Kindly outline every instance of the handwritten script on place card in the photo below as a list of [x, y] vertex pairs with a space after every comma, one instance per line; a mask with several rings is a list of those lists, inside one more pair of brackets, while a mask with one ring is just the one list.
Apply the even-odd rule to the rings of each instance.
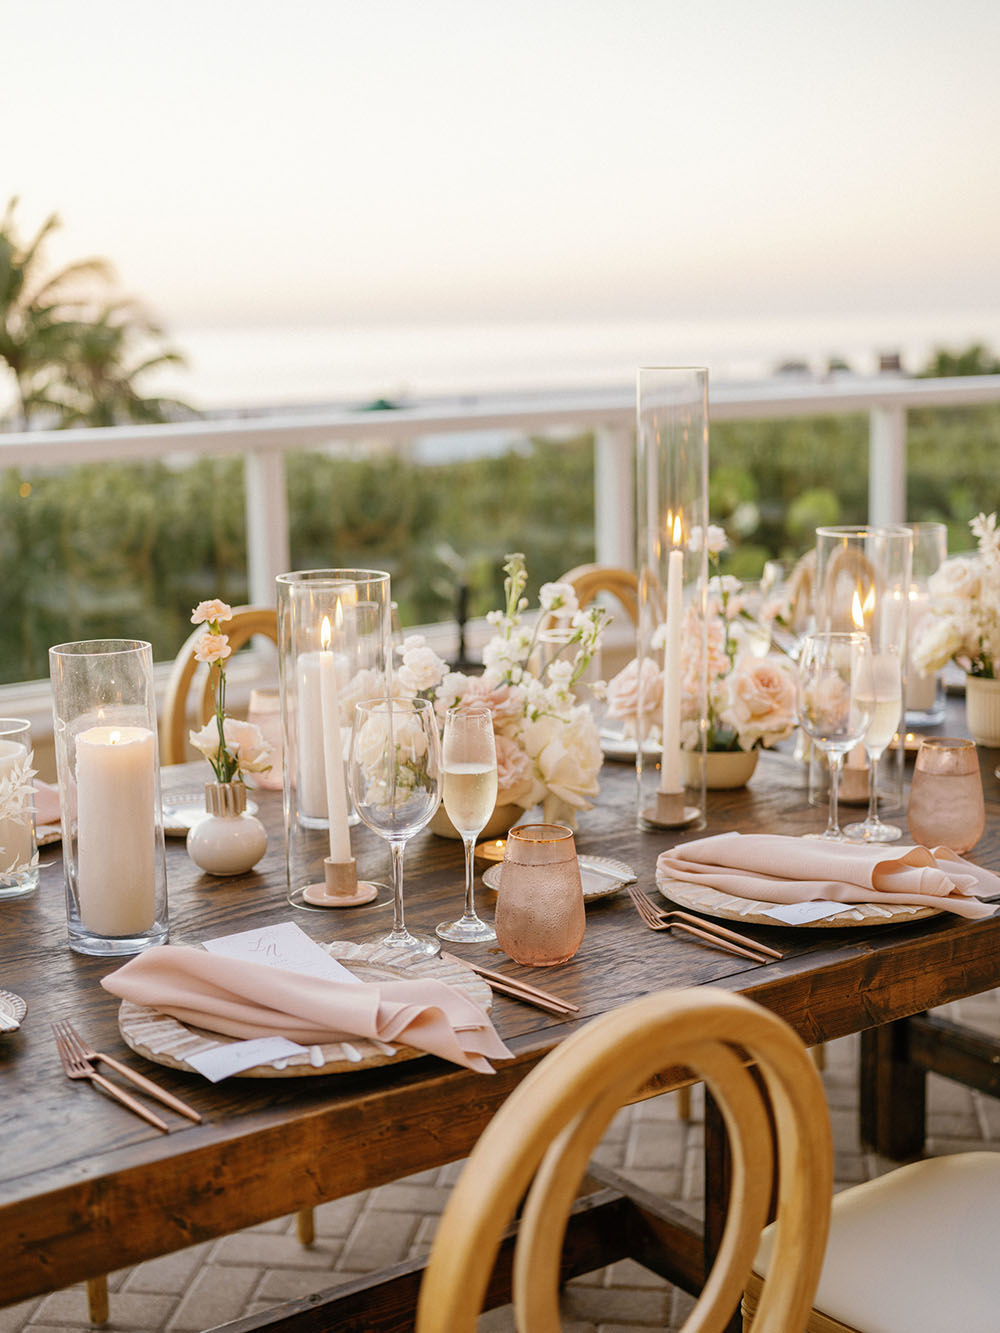
[[845, 904], [826, 901], [811, 901], [807, 902], [780, 905], [765, 910], [761, 914], [791, 925], [803, 925], [814, 921], [841, 914], [850, 909]]
[[275, 1036], [243, 1041], [238, 1041], [217, 1047], [204, 1053], [187, 1055], [186, 1061], [206, 1078], [214, 1083], [244, 1070], [302, 1053], [306, 1053], [311, 1049], [280, 1036]]
[[222, 937], [204, 942], [206, 950], [221, 955], [339, 982], [360, 984], [353, 974], [318, 945], [295, 923], [288, 922]]

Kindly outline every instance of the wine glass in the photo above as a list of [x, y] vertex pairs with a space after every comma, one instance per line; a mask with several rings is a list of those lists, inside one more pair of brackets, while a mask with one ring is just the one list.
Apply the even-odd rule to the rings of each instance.
[[871, 705], [874, 695], [870, 641], [864, 632], [819, 632], [804, 636], [799, 662], [799, 721], [804, 730], [827, 756], [830, 770], [830, 801], [827, 827], [820, 837], [830, 840], [846, 840], [838, 822], [838, 797], [840, 774], [844, 757], [864, 736], [872, 717]]
[[441, 788], [441, 753], [437, 721], [432, 702], [424, 699], [378, 699], [362, 701], [356, 705], [352, 728], [347, 782], [360, 820], [389, 843], [392, 859], [394, 905], [394, 927], [380, 942], [430, 956], [439, 954], [441, 946], [436, 938], [410, 933], [405, 924], [403, 905], [403, 855], [407, 840], [429, 822], [439, 805]]
[[878, 813], [878, 764], [885, 750], [898, 728], [903, 708], [901, 665], [898, 647], [887, 651], [872, 653], [872, 664], [874, 691], [871, 700], [857, 701], [870, 706], [871, 718], [863, 738], [863, 744], [869, 760], [869, 806], [866, 818], [862, 821], [847, 825], [843, 832], [848, 838], [873, 843], [883, 843], [898, 840], [902, 835], [902, 829], [895, 825], [882, 823]]
[[494, 928], [479, 918], [474, 908], [474, 851], [476, 839], [486, 825], [495, 807], [498, 788], [497, 763], [492, 711], [483, 704], [467, 710], [449, 712], [446, 717], [443, 741], [443, 803], [450, 820], [462, 838], [465, 855], [465, 909], [460, 919], [439, 924], [435, 930], [439, 937], [453, 942], [481, 942], [497, 939]]

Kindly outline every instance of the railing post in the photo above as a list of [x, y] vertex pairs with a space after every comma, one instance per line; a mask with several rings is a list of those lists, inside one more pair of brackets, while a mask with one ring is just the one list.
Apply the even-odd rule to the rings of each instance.
[[245, 499], [248, 563], [249, 602], [253, 605], [272, 606], [276, 600], [275, 577], [290, 570], [290, 550], [287, 495], [283, 452], [278, 449], [265, 452], [252, 452], [245, 457]]
[[597, 563], [632, 569], [635, 563], [635, 486], [632, 429], [624, 426], [608, 427], [597, 427], [595, 434], [595, 558]]
[[869, 464], [869, 523], [878, 526], [900, 524], [906, 522], [906, 467], [907, 429], [906, 408], [900, 405], [872, 407], [870, 414]]

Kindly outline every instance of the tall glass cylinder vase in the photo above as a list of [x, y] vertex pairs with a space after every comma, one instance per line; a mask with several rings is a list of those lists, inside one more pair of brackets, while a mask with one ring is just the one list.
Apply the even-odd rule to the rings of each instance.
[[283, 781], [288, 899], [296, 907], [320, 910], [361, 905], [376, 898], [377, 886], [357, 880], [349, 833], [353, 818], [346, 786], [344, 763], [356, 703], [364, 699], [389, 695], [391, 683], [391, 611], [389, 574], [377, 570], [330, 569], [292, 572], [277, 577], [279, 673], [284, 751]]
[[166, 941], [168, 936], [167, 891], [151, 644], [133, 640], [97, 640], [59, 644], [49, 650], [54, 719], [54, 732], [61, 811], [69, 944], [76, 953], [105, 956], [130, 955]]
[[707, 553], [708, 501], [708, 450], [707, 371], [702, 368], [640, 368], [637, 389], [637, 561], [639, 612], [637, 631], [638, 698], [637, 741], [638, 821], [642, 828], [693, 830], [705, 824], [705, 747], [708, 724], [707, 657]]
[[0, 900], [24, 896], [33, 892], [38, 886], [39, 876], [34, 817], [33, 755], [29, 720], [16, 718], [0, 718]]
[[[869, 754], [878, 750], [882, 757], [876, 761], [878, 806], [884, 814], [902, 811], [905, 747], [899, 744], [909, 664], [909, 621], [913, 534], [905, 525], [879, 527], [863, 525], [817, 528], [815, 612], [817, 630], [832, 632], [862, 630], [868, 633], [871, 643], [877, 705], [866, 743], [847, 756], [841, 782], [841, 799], [846, 803], [865, 804], [870, 798]], [[828, 781], [816, 754], [811, 762], [810, 798], [820, 798]], [[875, 731], [886, 729], [884, 754], [879, 748]]]
[[947, 528], [944, 523], [929, 521], [907, 525], [913, 535], [913, 547], [909, 631], [910, 657], [905, 702], [907, 727], [922, 727], [939, 724], [945, 716], [945, 700], [941, 672], [921, 672], [914, 664], [913, 655], [922, 624], [930, 611], [931, 601], [929, 582], [947, 557]]

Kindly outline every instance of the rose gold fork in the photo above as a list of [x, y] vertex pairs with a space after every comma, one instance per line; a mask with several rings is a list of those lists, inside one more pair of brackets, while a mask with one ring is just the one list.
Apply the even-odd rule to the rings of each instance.
[[69, 1045], [74, 1048], [81, 1058], [89, 1062], [98, 1062], [106, 1064], [147, 1094], [157, 1099], [167, 1106], [197, 1123], [201, 1123], [202, 1118], [200, 1114], [181, 1100], [144, 1076], [110, 1055], [94, 1050], [76, 1030], [68, 1019], [55, 1025], [63, 1032]]
[[644, 924], [651, 930], [670, 931], [680, 931], [723, 950], [763, 963], [782, 957], [778, 952], [736, 933], [678, 912], [666, 912], [656, 907], [636, 886], [626, 884], [626, 890]]
[[167, 1123], [150, 1111], [137, 1100], [98, 1073], [73, 1044], [73, 1039], [64, 1032], [65, 1024], [54, 1024], [53, 1028], [58, 1050], [65, 1072], [70, 1079], [87, 1079], [139, 1116], [163, 1132], [170, 1131]]

